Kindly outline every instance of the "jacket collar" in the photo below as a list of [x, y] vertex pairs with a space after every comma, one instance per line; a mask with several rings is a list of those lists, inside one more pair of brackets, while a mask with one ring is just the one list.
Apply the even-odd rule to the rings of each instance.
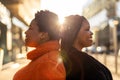
[[60, 47], [59, 42], [56, 40], [52, 41], [49, 41], [40, 45], [35, 49], [29, 52], [28, 51], [27, 58], [28, 59], [33, 60], [45, 54], [46, 53], [47, 53], [54, 50], [58, 50]]

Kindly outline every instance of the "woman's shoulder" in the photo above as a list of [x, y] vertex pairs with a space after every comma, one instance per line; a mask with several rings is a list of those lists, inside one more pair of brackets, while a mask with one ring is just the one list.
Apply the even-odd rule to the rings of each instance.
[[56, 63], [56, 62], [60, 56], [60, 52], [57, 50], [53, 50], [55, 51], [51, 51], [39, 57], [35, 62], [41, 63], [48, 62]]

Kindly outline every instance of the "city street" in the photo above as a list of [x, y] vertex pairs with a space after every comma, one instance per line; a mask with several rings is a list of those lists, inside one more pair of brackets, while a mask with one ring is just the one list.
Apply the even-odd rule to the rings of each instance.
[[24, 66], [29, 62], [27, 59], [20, 59], [15, 62], [17, 63], [12, 62], [8, 63], [9, 64], [4, 65], [2, 71], [0, 71], [0, 80], [14, 80], [12, 79], [13, 77], [13, 76], [15, 73], [17, 71]]
[[114, 80], [120, 80], [120, 56], [118, 56], [117, 61], [117, 66], [118, 64], [117, 69], [117, 75], [115, 71], [116, 71], [115, 66], [115, 57], [116, 56], [112, 55], [98, 54], [94, 55], [96, 54], [90, 54], [102, 63], [107, 66], [112, 73], [113, 79]]
[[[12, 80], [13, 76], [17, 70], [18, 70], [27, 64], [28, 64], [29, 61], [26, 59], [20, 59], [15, 62], [17, 63], [12, 62], [8, 64], [4, 65], [2, 71], [0, 71], [0, 80]], [[114, 63], [114, 56], [113, 55], [110, 55], [106, 56], [106, 63], [106, 64], [108, 68], [109, 68], [112, 73], [113, 77], [113, 80], [120, 80], [120, 55], [118, 58], [118, 72], [116, 75], [115, 70], [114, 66], [115, 68]], [[95, 55], [93, 53], [92, 57], [93, 56], [100, 61], [100, 62], [105, 63], [104, 61], [105, 59], [104, 58], [105, 56], [103, 54]]]
[[[78, 48], [80, 47], [84, 47], [86, 51], [92, 56], [103, 64], [111, 71], [113, 78], [113, 80], [120, 80], [120, 0], [0, 0], [0, 80], [13, 80], [13, 77], [16, 72], [24, 66], [28, 64], [31, 61], [26, 59], [26, 53], [30, 51], [35, 48], [38, 49], [41, 44], [55, 39], [55, 37], [61, 38], [59, 42], [62, 49], [62, 38], [64, 44], [64, 39], [68, 41], [69, 43], [69, 39], [73, 39], [72, 41], [73, 43], [77, 43], [76, 41], [86, 44], [85, 46], [80, 44], [80, 46], [78, 43]], [[82, 42], [80, 41], [85, 41], [92, 42], [93, 40], [93, 46], [92, 44], [90, 48], [85, 48], [87, 42]], [[31, 42], [34, 42], [34, 38], [37, 44], [38, 42], [37, 46], [33, 44], [31, 46]], [[38, 30], [33, 28], [35, 27], [40, 28], [39, 33]], [[47, 34], [43, 34], [39, 36], [35, 36], [41, 34], [41, 32]], [[80, 34], [80, 39], [76, 39], [79, 35], [77, 34]], [[40, 51], [46, 51], [46, 49], [40, 49]], [[52, 44], [48, 45], [51, 49], [52, 48]], [[45, 18], [44, 19], [43, 15], [45, 10]], [[53, 18], [55, 17], [51, 13], [55, 14], [56, 18]], [[52, 19], [47, 19], [50, 18], [49, 16], [52, 16]], [[82, 34], [82, 31], [86, 33]], [[43, 40], [41, 39], [42, 37], [40, 36], [43, 36]], [[39, 38], [40, 39], [40, 45], [39, 43]], [[52, 26], [55, 22], [55, 27], [54, 25]], [[51, 15], [49, 15], [49, 12], [50, 12]], [[47, 17], [46, 13], [48, 13]], [[84, 26], [83, 24], [84, 22], [85, 24]], [[82, 40], [80, 40], [81, 38], [82, 36]], [[75, 16], [75, 19], [74, 17], [71, 16]], [[79, 28], [79, 30], [76, 29]], [[74, 23], [73, 25], [71, 24]], [[33, 29], [30, 28], [32, 27]], [[85, 29], [84, 28], [85, 25]], [[52, 38], [53, 35], [53, 39]]]

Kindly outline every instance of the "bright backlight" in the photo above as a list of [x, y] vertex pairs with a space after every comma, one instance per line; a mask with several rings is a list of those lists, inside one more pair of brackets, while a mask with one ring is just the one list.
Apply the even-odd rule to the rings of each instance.
[[59, 23], [62, 24], [64, 23], [64, 17], [59, 17]]
[[[88, 0], [83, 0], [85, 1], [81, 0], [41, 0], [41, 3], [40, 8], [43, 10], [49, 10], [54, 12], [58, 14], [59, 17], [63, 17], [73, 14], [80, 14], [81, 16], [82, 12], [82, 9], [84, 5], [85, 5], [87, 1], [90, 1]], [[61, 19], [60, 22], [62, 22]]]

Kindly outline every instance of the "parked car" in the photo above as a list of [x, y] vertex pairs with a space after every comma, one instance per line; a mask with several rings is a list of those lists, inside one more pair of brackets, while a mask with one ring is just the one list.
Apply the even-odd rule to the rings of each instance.
[[98, 46], [96, 49], [97, 52], [103, 54], [101, 53], [106, 53], [107, 50], [105, 46]]
[[100, 53], [101, 54], [106, 53], [107, 50], [105, 46], [97, 46], [97, 47], [93, 45], [91, 46], [86, 48], [86, 51], [90, 53]]

